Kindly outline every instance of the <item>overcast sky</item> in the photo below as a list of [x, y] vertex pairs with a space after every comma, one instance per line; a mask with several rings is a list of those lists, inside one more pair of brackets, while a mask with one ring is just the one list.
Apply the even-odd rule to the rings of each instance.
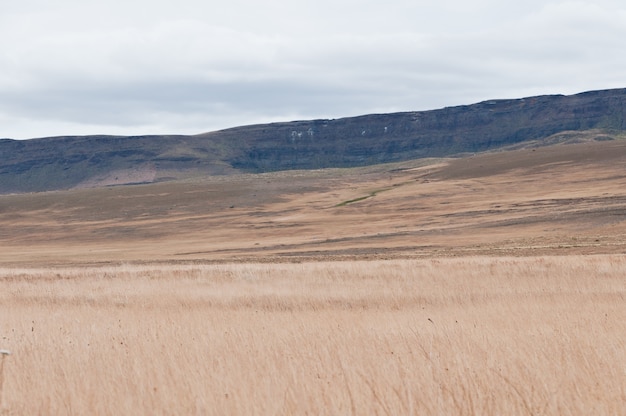
[[427, 110], [500, 98], [516, 98], [544, 94], [570, 94], [589, 90], [626, 87], [626, 2], [615, 0], [546, 1], [458, 0], [267, 0], [263, 1], [243, 0], [0, 0], [0, 137], [19, 139], [57, 135], [199, 133], [247, 124], [304, 119], [335, 118], [381, 112]]

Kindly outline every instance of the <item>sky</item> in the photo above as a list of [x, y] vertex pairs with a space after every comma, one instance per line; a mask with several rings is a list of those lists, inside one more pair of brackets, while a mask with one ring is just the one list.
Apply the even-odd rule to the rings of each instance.
[[572, 94], [590, 90], [626, 87], [626, 2], [615, 0], [540, 1], [464, 0], [256, 0], [99, 0], [0, 0], [0, 138], [22, 139], [64, 135], [114, 134], [119, 135], [167, 134], [196, 134], [237, 126], [278, 121], [339, 118], [374, 113], [428, 110], [501, 98], [518, 98], [546, 94]]

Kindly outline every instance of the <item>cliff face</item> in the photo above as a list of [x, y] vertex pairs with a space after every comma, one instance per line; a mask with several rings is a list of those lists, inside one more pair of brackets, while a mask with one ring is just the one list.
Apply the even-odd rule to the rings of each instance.
[[467, 106], [452, 107], [433, 111], [372, 115], [344, 119], [297, 122], [254, 127], [245, 127], [217, 133], [245, 140], [247, 151], [231, 161], [237, 168], [258, 170], [306, 168], [329, 166], [349, 166], [426, 157], [440, 157], [466, 152], [477, 152], [534, 139], [540, 139], [562, 131], [595, 129], [626, 130], [625, 116], [626, 89], [584, 93], [573, 96], [544, 96], [513, 100], [494, 100]]
[[240, 127], [193, 136], [148, 136], [128, 137], [106, 136], [64, 137], [36, 139], [23, 141], [0, 140], [0, 193], [39, 191], [70, 188], [87, 184], [115, 185], [133, 182], [133, 178], [154, 181], [198, 175], [335, 167], [346, 167], [430, 157], [440, 157], [469, 152], [478, 152], [508, 145], [544, 138], [563, 131], [576, 131], [592, 129], [625, 130], [626, 88], [589, 92], [570, 96], [552, 95], [510, 100], [494, 100], [466, 106], [451, 107], [432, 111], [379, 114], [330, 120], [299, 121]]

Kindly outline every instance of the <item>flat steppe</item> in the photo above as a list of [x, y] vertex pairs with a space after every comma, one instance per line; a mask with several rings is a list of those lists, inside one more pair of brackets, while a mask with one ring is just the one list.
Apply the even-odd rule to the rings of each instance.
[[626, 249], [626, 140], [584, 142], [479, 154], [454, 159], [424, 160], [363, 168], [283, 172], [253, 175], [219, 176], [163, 183], [0, 196], [0, 265], [62, 265], [163, 262], [208, 262], [257, 261], [268, 262], [406, 258], [476, 254], [511, 255], [621, 253]]
[[626, 406], [626, 257], [626, 141], [593, 141], [496, 152], [443, 160], [427, 160], [346, 170], [294, 171], [257, 175], [227, 176], [151, 184], [0, 196], [0, 349], [12, 352], [0, 355], [0, 415], [62, 414], [135, 415], [401, 414], [516, 415], [622, 415]]

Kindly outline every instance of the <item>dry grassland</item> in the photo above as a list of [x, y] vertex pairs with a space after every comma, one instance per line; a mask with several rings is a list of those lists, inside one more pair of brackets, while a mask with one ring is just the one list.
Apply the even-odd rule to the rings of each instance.
[[165, 266], [132, 265], [86, 268], [0, 269], [0, 348], [13, 351], [4, 359], [1, 413], [5, 415], [64, 414], [134, 415], [185, 414], [213, 415], [236, 414], [375, 414], [582, 415], [623, 414], [626, 404], [626, 257], [615, 255], [589, 256], [475, 258], [270, 264], [179, 265]]
[[618, 254], [626, 251], [626, 139], [490, 153], [446, 161], [422, 160], [354, 169], [336, 169], [206, 178], [153, 184], [0, 196], [0, 265], [16, 267], [133, 263], [241, 262], [424, 258], [475, 255]]
[[11, 350], [11, 355], [0, 354], [0, 415], [319, 414], [421, 414], [534, 415], [624, 414], [626, 403], [626, 199], [626, 140], [520, 149], [449, 160], [417, 161], [363, 168], [216, 177], [144, 185], [0, 196], [0, 350]]

